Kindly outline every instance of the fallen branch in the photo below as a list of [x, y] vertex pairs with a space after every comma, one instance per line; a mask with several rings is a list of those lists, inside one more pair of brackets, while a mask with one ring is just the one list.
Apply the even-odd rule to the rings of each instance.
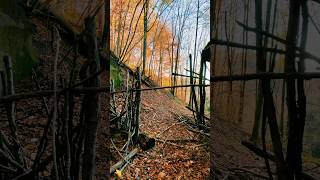
[[157, 138], [162, 134], [174, 126], [181, 124], [186, 122], [188, 120], [185, 120], [180, 122], [174, 123], [161, 132], [156, 135], [156, 139]]
[[206, 143], [198, 144], [194, 145], [190, 146], [192, 145], [184, 145], [186, 146], [175, 144], [177, 143], [173, 143], [174, 141], [185, 142], [199, 142], [196, 140], [181, 140], [183, 141], [175, 140], [165, 140], [157, 138], [154, 139], [162, 143], [167, 144], [178, 147], [183, 148], [189, 148], [187, 149], [197, 147], [209, 145]]
[[13, 180], [18, 180], [33, 179], [35, 174], [39, 172], [44, 170], [53, 159], [53, 156], [51, 155], [47, 157], [36, 167], [37, 168], [31, 169], [20, 175], [14, 178]]
[[110, 169], [110, 174], [116, 171], [116, 170], [121, 168], [124, 164], [126, 162], [133, 158], [138, 152], [139, 151], [138, 148], [133, 149], [125, 158], [124, 156], [124, 160], [122, 160], [113, 165]]
[[113, 147], [117, 152], [120, 157], [124, 160], [127, 161], [125, 159], [118, 149], [114, 143], [112, 139], [110, 139], [111, 143], [112, 143]]
[[[272, 154], [267, 152], [266, 154], [262, 149], [261, 149], [255, 145], [250, 142], [246, 141], [242, 141], [241, 144], [243, 145], [253, 152], [257, 155], [263, 158], [265, 158], [265, 157], [269, 159], [274, 162], [275, 160], [275, 156]], [[302, 177], [306, 180], [315, 180], [317, 179], [311, 176], [312, 175], [307, 174], [304, 172], [302, 172]]]
[[13, 174], [17, 173], [17, 170], [11, 168], [0, 164], [0, 172], [9, 173]]
[[[200, 129], [205, 131], [206, 132], [210, 132], [210, 127], [207, 126], [202, 124], [196, 124], [196, 123], [189, 120], [186, 120], [186, 124], [185, 122], [184, 124], [190, 127], [192, 126], [194, 128], [200, 128]], [[177, 117], [179, 122], [181, 122], [181, 119], [182, 117], [174, 113], [172, 114], [175, 114]], [[192, 109], [186, 106], [188, 109], [192, 110]], [[209, 118], [208, 120], [210, 120]]]
[[2, 157], [9, 163], [18, 169], [24, 171], [24, 167], [19, 163], [6, 154], [5, 152], [0, 149], [0, 157]]
[[208, 133], [206, 133], [201, 130], [199, 131], [200, 130], [195, 130], [195, 129], [186, 124], [185, 123], [187, 130], [188, 130], [192, 132], [197, 133], [204, 135], [208, 137], [210, 137], [210, 134]]
[[171, 142], [184, 143], [195, 143], [199, 142], [199, 140], [193, 139], [166, 139], [167, 142]]
[[177, 147], [184, 148], [186, 147], [184, 146], [182, 146], [174, 143], [168, 142], [165, 140], [160, 139], [156, 138], [155, 139], [155, 140], [161, 142], [165, 144], [169, 144]]
[[238, 171], [246, 173], [248, 173], [257, 177], [265, 179], [269, 179], [269, 177], [265, 176], [262, 175], [254, 172], [247, 169], [239, 168], [231, 168], [228, 170], [234, 171]]
[[[196, 111], [191, 108], [187, 106], [185, 107], [191, 111], [195, 112]], [[210, 121], [210, 118], [206, 116], [203, 116], [204, 119], [205, 117], [205, 119]], [[200, 126], [205, 126], [205, 128], [209, 128], [208, 129], [210, 128], [204, 125], [200, 124]]]
[[265, 157], [271, 160], [271, 161], [275, 161], [275, 159], [274, 155], [270, 154], [272, 153], [266, 152], [265, 152], [261, 149], [252, 143], [248, 141], [243, 141], [240, 143], [256, 154], [261, 157]]

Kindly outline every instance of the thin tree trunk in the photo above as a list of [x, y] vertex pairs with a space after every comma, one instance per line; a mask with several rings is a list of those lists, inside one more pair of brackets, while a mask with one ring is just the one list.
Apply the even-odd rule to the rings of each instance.
[[[299, 130], [299, 125], [300, 125], [298, 117], [298, 108], [296, 104], [296, 80], [292, 79], [287, 79], [287, 99], [288, 121], [289, 130], [288, 133], [287, 156], [286, 158], [288, 166], [289, 179], [294, 179], [295, 174], [298, 161], [300, 155], [298, 146], [300, 146], [299, 138], [297, 134]], [[290, 6], [289, 11], [289, 19], [287, 33], [286, 55], [285, 58], [285, 70], [287, 73], [296, 72], [295, 65], [295, 59], [296, 55], [295, 48], [297, 40], [299, 25], [300, 4], [298, 0], [290, 0], [289, 5]]]
[[[287, 179], [287, 170], [282, 150], [282, 145], [276, 117], [276, 113], [273, 98], [270, 87], [270, 80], [263, 80], [259, 83], [261, 84], [261, 89], [263, 97], [264, 104], [266, 105], [266, 110], [270, 132], [274, 153], [275, 153], [277, 174], [279, 179]], [[255, 15], [257, 31], [256, 34], [256, 44], [258, 49], [256, 53], [257, 61], [257, 66], [258, 72], [266, 72], [266, 54], [263, 50], [263, 40], [261, 32], [262, 32], [262, 0], [256, 0], [255, 3], [256, 11]], [[264, 128], [266, 127], [261, 127]]]
[[159, 62], [158, 75], [158, 79], [159, 77], [158, 82], [159, 86], [162, 86], [162, 48], [160, 48]]
[[[205, 92], [205, 87], [199, 87], [200, 104], [199, 107], [199, 121], [201, 124], [205, 124], [204, 118], [205, 104], [206, 95]], [[199, 83], [200, 85], [204, 85], [205, 83], [205, 71], [206, 59], [202, 58], [201, 57], [200, 68], [200, 72]]]
[[[297, 138], [297, 145], [296, 143], [297, 151], [296, 159], [297, 158], [295, 167], [295, 178], [298, 179], [302, 179], [302, 160], [303, 142], [303, 138], [306, 116], [306, 97], [304, 89], [304, 80], [302, 79], [298, 79], [297, 82], [298, 108], [298, 112], [297, 133], [295, 133], [295, 134]], [[308, 14], [307, 0], [303, 0], [302, 2], [301, 0], [302, 14], [303, 19], [302, 26], [302, 33], [300, 44], [300, 48], [305, 51], [308, 33]], [[298, 63], [298, 71], [302, 73], [305, 72], [304, 52], [303, 54], [302, 52]]]
[[[193, 109], [193, 102], [194, 104], [196, 114], [196, 118], [197, 124], [200, 124], [199, 119], [200, 121], [198, 104], [195, 90], [195, 87], [193, 86], [191, 86], [190, 100], [189, 105], [191, 105], [191, 109]], [[190, 84], [193, 85], [194, 83], [193, 75], [193, 71], [190, 71]], [[189, 57], [190, 61], [190, 68], [191, 70], [193, 65], [192, 62], [192, 57], [190, 53]]]
[[56, 180], [60, 179], [59, 172], [58, 174], [57, 158], [56, 139], [56, 126], [58, 115], [57, 117], [58, 110], [58, 106], [57, 87], [57, 63], [59, 58], [60, 40], [61, 40], [60, 37], [58, 30], [56, 28], [57, 36], [58, 36], [57, 41], [57, 45], [55, 58], [54, 65], [54, 102], [53, 109], [54, 107], [52, 126], [52, 139], [53, 163], [53, 169], [54, 175]]
[[104, 26], [102, 38], [100, 47], [101, 46], [104, 50], [106, 48], [108, 43], [109, 43], [108, 37], [110, 33], [110, 0], [105, 0], [104, 9], [105, 14], [104, 21]]
[[[134, 131], [133, 142], [136, 143], [138, 142], [139, 134], [140, 115], [141, 111], [141, 91], [136, 91], [135, 98], [135, 103], [134, 122]], [[136, 81], [135, 88], [137, 89], [141, 89], [141, 75], [139, 71], [139, 68], [137, 68], [136, 75]]]
[[[240, 102], [239, 109], [238, 122], [242, 122], [243, 119], [244, 103], [245, 90], [246, 82], [244, 81], [242, 81], [240, 85]], [[241, 69], [241, 74], [245, 74], [246, 73], [247, 61], [247, 50], [245, 49], [244, 48], [242, 52]], [[249, 7], [249, 2], [248, 0], [244, 2], [244, 21], [245, 25], [248, 25]], [[246, 45], [248, 44], [248, 30], [247, 32], [244, 28], [242, 35], [243, 35], [242, 43]]]
[[146, 58], [147, 53], [146, 55], [147, 47], [147, 39], [148, 23], [148, 12], [149, 4], [149, 0], [145, 0], [144, 13], [144, 28], [143, 45], [143, 55], [142, 59], [143, 57], [142, 68], [142, 75], [146, 74], [145, 73], [146, 59], [147, 57]]
[[[100, 98], [98, 93], [89, 93], [91, 94], [86, 94], [84, 98], [85, 106], [84, 118], [85, 122], [85, 142], [83, 158], [82, 178], [87, 180], [91, 180], [95, 179], [95, 172], [96, 166], [95, 162], [96, 150], [96, 146], [97, 130], [99, 121], [100, 103]], [[88, 60], [89, 64], [88, 71], [88, 76], [89, 76], [97, 72], [98, 69], [100, 69], [98, 47], [97, 48], [96, 29], [95, 22], [92, 17], [88, 17], [85, 21], [86, 29], [86, 34], [88, 42]], [[99, 77], [92, 78], [92, 80], [85, 84], [86, 87], [100, 87], [100, 82]]]
[[[256, 144], [259, 136], [259, 132], [261, 127], [261, 113], [263, 101], [262, 86], [261, 81], [257, 81], [257, 93], [255, 117], [254, 125], [251, 137], [251, 140]], [[262, 30], [262, 4], [261, 0], [255, 0], [255, 19], [257, 31], [256, 34], [256, 46], [261, 48], [262, 50], [262, 43], [263, 39], [261, 34]], [[257, 73], [264, 72], [266, 71], [266, 61], [264, 57], [263, 51], [258, 49], [256, 53], [257, 55], [256, 65], [256, 69]], [[258, 59], [261, 58], [263, 59]]]
[[[110, 46], [110, 0], [105, 0], [105, 23], [103, 35], [105, 38], [104, 42], [106, 53], [106, 58], [108, 59], [105, 59], [101, 62], [104, 62], [106, 71], [105, 79], [107, 83], [107, 86], [110, 86], [110, 53], [111, 55]], [[110, 118], [109, 111], [103, 113], [105, 113], [105, 120], [104, 124], [106, 125], [106, 139], [110, 139]], [[109, 110], [110, 108], [110, 98], [110, 91], [105, 95], [106, 109]], [[110, 162], [109, 160], [110, 158], [108, 158], [105, 163], [106, 165], [106, 167], [105, 167], [107, 170], [105, 175], [107, 179], [110, 178], [110, 174], [108, 170], [109, 168], [110, 170]], [[108, 153], [109, 157], [111, 156], [109, 145], [110, 141], [106, 141], [106, 153]]]

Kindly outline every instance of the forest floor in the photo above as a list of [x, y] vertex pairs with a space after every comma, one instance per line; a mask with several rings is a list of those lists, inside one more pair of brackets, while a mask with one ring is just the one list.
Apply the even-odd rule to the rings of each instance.
[[[209, 162], [210, 158], [209, 137], [199, 132], [190, 131], [190, 127], [183, 120], [194, 121], [193, 113], [184, 106], [186, 105], [174, 97], [167, 91], [164, 90], [158, 91], [143, 91], [142, 96], [142, 109], [140, 130], [149, 136], [157, 139], [156, 145], [153, 149], [146, 151], [141, 151], [128, 166], [124, 172], [125, 179], [139, 178], [144, 179], [209, 179]], [[211, 135], [214, 139], [213, 151], [217, 175], [219, 179], [269, 179], [263, 158], [259, 157], [241, 144], [241, 141], [249, 139], [249, 135], [241, 130], [234, 124], [216, 118], [213, 125], [215, 129]], [[306, 163], [305, 168], [306, 172], [316, 178], [320, 178], [319, 173], [319, 165], [311, 163]], [[275, 164], [271, 162], [272, 172], [275, 172]], [[145, 84], [142, 88], [148, 88]]]
[[[218, 118], [214, 118], [213, 133], [209, 136], [204, 133], [195, 131], [185, 122], [195, 122], [194, 117], [191, 111], [185, 107], [185, 103], [182, 102], [165, 90], [153, 90], [151, 91], [142, 91], [141, 120], [140, 131], [157, 140], [156, 146], [152, 149], [147, 151], [140, 151], [130, 164], [126, 168], [123, 173], [125, 179], [137, 179], [138, 177], [142, 179], [210, 179], [209, 175], [210, 147], [209, 138], [213, 136], [214, 140], [213, 149], [216, 172], [218, 179], [269, 179], [264, 159], [258, 156], [240, 143], [249, 139], [249, 134], [243, 131], [233, 123], [224, 121]], [[320, 168], [319, 164], [311, 162], [304, 162], [304, 172], [319, 180], [320, 178]], [[275, 175], [275, 164], [270, 162], [273, 175]], [[150, 88], [145, 83], [141, 88]], [[273, 147], [267, 145], [270, 150]]]
[[[207, 137], [198, 133], [189, 131], [186, 127], [187, 125], [183, 122], [187, 120], [194, 121], [192, 113], [180, 102], [165, 91], [142, 91], [141, 123], [140, 130], [151, 137], [156, 138], [156, 146], [151, 150], [141, 152], [133, 161], [125, 171], [124, 174], [126, 178], [130, 179], [134, 177], [139, 177], [142, 179], [154, 179], [158, 178], [167, 179], [203, 179], [209, 175], [209, 146]], [[146, 88], [145, 84], [142, 88]]]

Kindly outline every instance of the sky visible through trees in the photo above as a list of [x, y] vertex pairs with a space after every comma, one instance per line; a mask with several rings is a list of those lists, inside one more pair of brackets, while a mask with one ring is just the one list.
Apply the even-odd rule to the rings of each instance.
[[[163, 77], [169, 77], [170, 73], [170, 67], [172, 59], [179, 58], [178, 63], [178, 69], [180, 74], [190, 74], [184, 69], [188, 67], [188, 63], [189, 54], [194, 54], [194, 47], [196, 31], [197, 7], [197, 1], [190, 0], [154, 1], [150, 0], [148, 13], [147, 52], [147, 64], [150, 64], [150, 71], [157, 71], [160, 61], [160, 57], [163, 61]], [[136, 66], [141, 64], [142, 43], [143, 31], [143, 13], [141, 13], [143, 6], [143, 1], [133, 1], [121, 0], [119, 1], [112, 1], [112, 8], [111, 39], [112, 49], [123, 61]], [[200, 61], [200, 53], [209, 40], [209, 0], [200, 0], [198, 30], [196, 58], [198, 64]], [[127, 40], [132, 40], [130, 45], [123, 43]]]

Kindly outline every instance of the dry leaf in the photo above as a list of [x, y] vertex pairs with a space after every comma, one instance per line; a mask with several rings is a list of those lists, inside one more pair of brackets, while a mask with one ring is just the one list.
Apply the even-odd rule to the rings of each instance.
[[117, 179], [122, 179], [122, 172], [120, 170], [116, 170], [115, 175]]
[[157, 177], [158, 180], [159, 180], [163, 179], [166, 175], [164, 172], [160, 172]]

